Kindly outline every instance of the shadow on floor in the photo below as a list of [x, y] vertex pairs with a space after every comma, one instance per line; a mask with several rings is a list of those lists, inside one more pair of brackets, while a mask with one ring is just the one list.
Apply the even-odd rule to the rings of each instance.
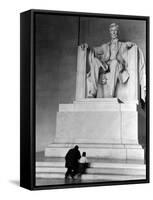
[[18, 180], [10, 180], [9, 182], [13, 184], [13, 185], [20, 186], [20, 181]]

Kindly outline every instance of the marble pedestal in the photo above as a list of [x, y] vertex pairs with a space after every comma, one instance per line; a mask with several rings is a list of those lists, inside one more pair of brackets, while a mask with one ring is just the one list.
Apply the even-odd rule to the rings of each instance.
[[59, 112], [57, 113], [56, 130], [56, 135], [54, 143], [50, 144], [45, 150], [45, 156], [59, 157], [63, 157], [70, 148], [77, 144], [80, 148], [80, 152], [85, 151], [88, 157], [98, 157], [106, 159], [144, 159], [144, 151], [138, 142], [138, 131], [144, 131], [145, 123], [145, 116], [143, 111], [135, 102], [127, 103], [120, 103], [117, 98], [111, 99], [85, 99], [76, 101], [72, 104], [59, 104]]

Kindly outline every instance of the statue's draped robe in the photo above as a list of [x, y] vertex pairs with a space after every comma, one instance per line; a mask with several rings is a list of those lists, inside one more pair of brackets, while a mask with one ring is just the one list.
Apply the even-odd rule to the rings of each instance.
[[[100, 98], [115, 97], [116, 94], [115, 94], [117, 83], [124, 84], [129, 80], [130, 76], [129, 72], [128, 71], [128, 50], [134, 45], [129, 42], [121, 42], [116, 39], [111, 42], [104, 44], [99, 47], [95, 47], [92, 51], [90, 51], [88, 58], [90, 67], [90, 71], [87, 75], [87, 96], [90, 97], [96, 97]], [[141, 89], [141, 95], [142, 99], [145, 99], [144, 89], [145, 87], [145, 64], [142, 51], [138, 48], [138, 61], [139, 73]]]

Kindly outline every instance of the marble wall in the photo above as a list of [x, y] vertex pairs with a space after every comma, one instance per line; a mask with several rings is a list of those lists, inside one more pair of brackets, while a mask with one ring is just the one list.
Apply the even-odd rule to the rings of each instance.
[[75, 73], [77, 57], [77, 40], [78, 36], [77, 34], [78, 18], [74, 17], [46, 15], [37, 15], [36, 20], [36, 151], [43, 150], [47, 144], [51, 142], [55, 134], [56, 122], [56, 113], [58, 109], [59, 103], [68, 103], [73, 102], [75, 93], [75, 82], [76, 77]]

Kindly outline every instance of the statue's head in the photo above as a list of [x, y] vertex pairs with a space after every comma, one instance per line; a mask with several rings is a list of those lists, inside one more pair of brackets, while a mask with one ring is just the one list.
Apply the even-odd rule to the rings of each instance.
[[114, 39], [118, 38], [119, 29], [119, 25], [115, 24], [117, 23], [114, 23], [110, 24], [109, 28], [111, 39]]

